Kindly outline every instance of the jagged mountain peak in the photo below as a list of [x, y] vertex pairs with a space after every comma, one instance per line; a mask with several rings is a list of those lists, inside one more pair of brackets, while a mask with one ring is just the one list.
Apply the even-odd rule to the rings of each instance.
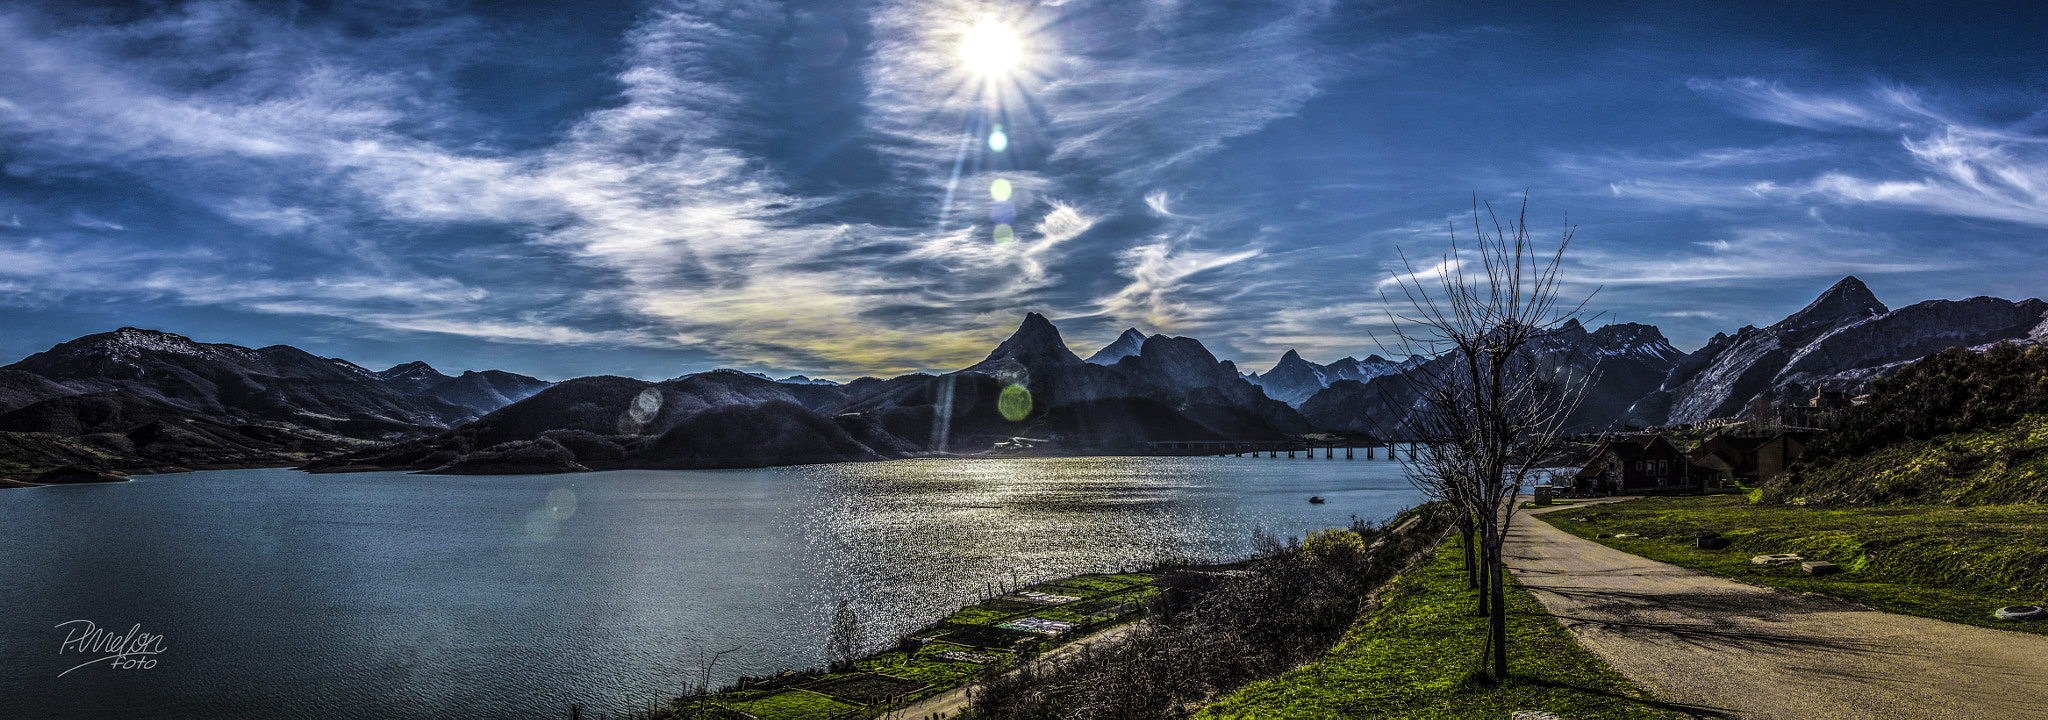
[[1668, 345], [1668, 341], [1657, 326], [1634, 323], [1623, 323], [1603, 326], [1591, 334], [1592, 341], [1598, 344], [1607, 345], [1627, 343], [1651, 342]]
[[409, 378], [424, 378], [445, 379], [449, 377], [434, 368], [424, 361], [412, 361], [394, 366], [375, 374], [380, 378], [384, 379]]
[[1134, 327], [1126, 330], [1115, 340], [1087, 358], [1085, 362], [1102, 365], [1113, 364], [1123, 358], [1138, 354], [1141, 350], [1146, 336]]
[[130, 327], [123, 327], [114, 331], [86, 336], [72, 342], [84, 346], [123, 350], [148, 350], [188, 355], [205, 354], [209, 346], [177, 334], [155, 330]]
[[1818, 327], [1844, 324], [1883, 314], [1889, 311], [1859, 278], [1847, 276], [1829, 288], [1807, 306], [1774, 325], [1772, 329], [1787, 332], [1797, 332]]
[[1083, 364], [1082, 360], [1067, 348], [1057, 328], [1044, 315], [1030, 311], [1011, 336], [1002, 343], [985, 359], [968, 369], [975, 370], [988, 370], [1004, 364], [1006, 360], [1018, 362], [1027, 367], [1048, 362], [1058, 365]]

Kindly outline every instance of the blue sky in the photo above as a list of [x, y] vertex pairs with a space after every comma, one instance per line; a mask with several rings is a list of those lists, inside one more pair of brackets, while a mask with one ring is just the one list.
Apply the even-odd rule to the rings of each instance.
[[[2040, 297], [2048, 263], [2048, 12], [2023, 5], [1880, 10], [1865, 2], [1407, 3], [1148, 0], [822, 2], [446, 3], [0, 3], [0, 362], [85, 334], [130, 324], [243, 345], [289, 344], [377, 368], [421, 358], [448, 372], [495, 367], [555, 379], [599, 373], [664, 378], [719, 366], [836, 377], [964, 368], [1010, 332], [1026, 310], [1047, 313], [1083, 355], [1129, 328], [1199, 337], [1220, 356], [1262, 371], [1290, 347], [1317, 361], [1376, 352], [1395, 251], [1440, 259], [1453, 226], [1469, 234], [1473, 198], [1512, 208], [1526, 190], [1532, 228], [1546, 240], [1575, 225], [1568, 285], [1608, 321], [1656, 323], [1681, 348], [1792, 312], [1844, 275], [1856, 274], [1893, 307], [1931, 298]], [[968, 30], [992, 18], [1018, 38], [1022, 57], [1005, 71], [971, 73], [961, 50]]]

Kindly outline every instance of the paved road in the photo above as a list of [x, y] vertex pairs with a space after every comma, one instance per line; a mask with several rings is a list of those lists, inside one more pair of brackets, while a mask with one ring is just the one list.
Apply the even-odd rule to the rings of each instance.
[[[1663, 700], [1739, 718], [1782, 720], [1813, 718], [1854, 719], [1962, 718], [1992, 720], [2048, 718], [2048, 638], [1885, 613], [1816, 596], [1779, 592], [1649, 560], [1572, 536], [1535, 518], [1516, 517], [1504, 552], [1510, 569], [1583, 644]], [[1583, 504], [1544, 509], [1566, 513]]]

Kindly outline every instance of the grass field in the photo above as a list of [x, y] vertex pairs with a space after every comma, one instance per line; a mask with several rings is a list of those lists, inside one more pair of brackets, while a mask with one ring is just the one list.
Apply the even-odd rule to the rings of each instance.
[[[1997, 606], [2048, 603], [2048, 506], [2035, 504], [1967, 507], [1937, 506], [1894, 506], [1831, 508], [1750, 504], [1737, 495], [1646, 499], [1568, 509], [1535, 516], [1575, 535], [1651, 559], [1709, 572], [1745, 582], [1789, 591], [1822, 593], [1885, 611], [2010, 630], [2048, 634], [2048, 622], [2005, 623], [1990, 616]], [[1793, 553], [1838, 564], [1843, 573], [1809, 577], [1796, 565], [1772, 567], [1750, 564], [1752, 555]], [[1720, 551], [1695, 549], [1694, 532], [1716, 531], [1731, 544]], [[1642, 534], [1640, 538], [1600, 538], [1625, 533]]]
[[1345, 640], [1320, 659], [1275, 679], [1255, 683], [1204, 708], [1197, 717], [1215, 720], [1230, 718], [1462, 718], [1504, 720], [1518, 710], [1544, 710], [1575, 720], [1683, 718], [1687, 715], [1664, 708], [1578, 643], [1519, 584], [1508, 587], [1512, 678], [1494, 685], [1471, 680], [1484, 639], [1484, 618], [1473, 616], [1474, 593], [1465, 589], [1459, 547], [1454, 539], [1398, 579], [1384, 606], [1361, 617]]
[[[1134, 614], [1142, 601], [1156, 592], [1153, 575], [1134, 573], [1080, 575], [1023, 589], [1083, 599], [1062, 605], [1047, 605], [997, 597], [958, 610], [932, 631], [921, 633], [929, 641], [912, 653], [894, 650], [872, 654], [855, 662], [854, 672], [824, 674], [780, 689], [728, 691], [714, 696], [710, 701], [764, 720], [810, 720], [858, 711], [861, 716], [883, 712], [887, 700], [906, 695], [912, 701], [954, 688], [994, 668], [1002, 668], [1013, 658], [1012, 647], [1021, 639], [1053, 644], [1069, 638], [1048, 639], [1039, 634], [990, 627], [996, 623], [1027, 616], [1081, 623], [1114, 619], [1089, 615], [1119, 606]], [[950, 650], [993, 656], [996, 661], [988, 665], [944, 660], [935, 656]], [[688, 717], [688, 702], [677, 701], [658, 717]]]
[[792, 690], [773, 694], [753, 700], [725, 703], [728, 707], [761, 718], [776, 718], [782, 720], [826, 720], [840, 714], [859, 709], [856, 705], [848, 704], [820, 694], [802, 690]]

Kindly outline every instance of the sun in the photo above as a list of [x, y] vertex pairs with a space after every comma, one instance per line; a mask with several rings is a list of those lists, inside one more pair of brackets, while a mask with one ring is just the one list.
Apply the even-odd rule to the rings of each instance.
[[1016, 29], [992, 17], [986, 17], [967, 30], [960, 45], [960, 56], [967, 69], [976, 75], [991, 79], [1005, 77], [1012, 73], [1022, 62], [1024, 55], [1023, 41]]

